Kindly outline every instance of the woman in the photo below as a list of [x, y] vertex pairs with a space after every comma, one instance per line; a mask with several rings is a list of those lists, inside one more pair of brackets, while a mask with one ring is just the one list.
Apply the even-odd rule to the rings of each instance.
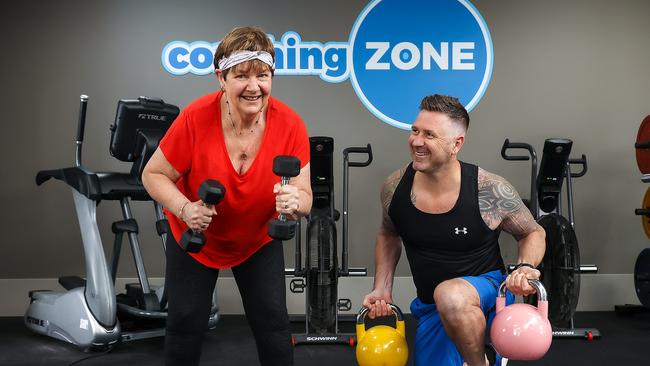
[[[260, 362], [264, 365], [292, 365], [293, 359], [285, 292], [284, 261], [282, 243], [271, 239], [267, 233], [267, 222], [281, 212], [296, 220], [310, 212], [312, 201], [309, 171], [309, 141], [303, 120], [286, 105], [270, 96], [274, 69], [274, 50], [272, 42], [260, 28], [242, 27], [228, 32], [215, 51], [215, 69], [221, 90], [198, 99], [187, 106], [175, 120], [143, 172], [143, 183], [150, 195], [163, 205], [176, 241], [188, 227], [205, 234], [206, 244], [199, 253], [186, 253], [176, 244], [167, 247], [166, 288], [169, 297], [165, 357], [166, 365], [199, 365], [203, 334], [207, 326], [213, 290], [220, 269], [231, 268], [240, 292], [246, 315], [256, 340]], [[272, 171], [273, 158], [279, 155], [294, 155], [301, 160], [300, 174], [282, 187]], [[198, 198], [198, 187], [205, 179], [216, 179], [226, 187], [225, 198], [216, 207], [206, 208]]]

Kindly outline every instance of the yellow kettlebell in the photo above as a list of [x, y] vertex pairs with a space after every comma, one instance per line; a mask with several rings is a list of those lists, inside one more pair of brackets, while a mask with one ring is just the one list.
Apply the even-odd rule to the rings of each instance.
[[395, 305], [389, 304], [396, 318], [396, 325], [394, 328], [386, 325], [378, 325], [365, 330], [365, 318], [370, 309], [363, 307], [357, 315], [356, 328], [357, 341], [356, 356], [358, 362], [360, 366], [402, 366], [406, 365], [408, 358], [408, 347], [406, 339], [405, 324], [402, 311]]

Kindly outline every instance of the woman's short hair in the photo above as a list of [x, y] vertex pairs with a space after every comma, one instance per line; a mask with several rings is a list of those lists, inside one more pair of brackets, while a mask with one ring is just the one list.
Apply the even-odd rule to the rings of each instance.
[[[218, 63], [222, 58], [230, 56], [233, 52], [242, 50], [255, 51], [263, 51], [268, 52], [274, 59], [274, 45], [270, 39], [261, 28], [252, 26], [237, 27], [227, 33], [219, 44], [215, 52], [214, 59], [214, 64], [215, 70], [219, 68]], [[270, 69], [268, 65], [259, 60], [252, 60], [235, 66], [230, 69], [222, 70], [224, 79], [231, 69], [236, 69], [241, 72], [247, 72], [252, 69], [256, 72], [262, 72]], [[273, 72], [272, 68], [270, 71]]]

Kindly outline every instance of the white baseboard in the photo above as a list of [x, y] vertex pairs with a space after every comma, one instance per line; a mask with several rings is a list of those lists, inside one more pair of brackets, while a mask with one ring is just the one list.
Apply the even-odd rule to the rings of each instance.
[[[639, 304], [634, 288], [632, 274], [590, 274], [581, 276], [581, 291], [578, 310], [583, 311], [612, 311], [615, 304]], [[56, 291], [62, 290], [56, 279], [0, 279], [0, 292], [2, 299], [0, 303], [0, 316], [22, 316], [29, 302], [28, 291], [36, 289], [48, 289]], [[339, 279], [339, 298], [349, 298], [352, 303], [352, 309], [347, 313], [355, 313], [359, 310], [364, 295], [372, 289], [373, 277], [348, 277]], [[219, 277], [218, 282], [218, 300], [221, 314], [244, 314], [239, 293], [233, 277]], [[406, 313], [410, 312], [409, 306], [416, 293], [411, 277], [395, 277], [393, 298], [396, 304]], [[287, 305], [290, 314], [305, 314], [305, 299], [304, 294], [293, 294], [287, 290]], [[137, 282], [136, 278], [119, 278], [116, 285], [117, 292], [122, 292], [126, 283]], [[150, 278], [151, 285], [159, 285], [163, 283], [163, 278]], [[291, 279], [287, 277], [287, 289]]]

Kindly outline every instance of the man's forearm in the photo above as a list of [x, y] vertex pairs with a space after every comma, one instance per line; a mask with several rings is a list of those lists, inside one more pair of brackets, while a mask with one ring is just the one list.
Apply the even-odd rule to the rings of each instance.
[[532, 232], [518, 241], [519, 250], [517, 263], [528, 263], [536, 267], [540, 264], [543, 259], [546, 247], [544, 230], [542, 228]]
[[383, 233], [379, 233], [377, 237], [375, 256], [375, 273], [374, 288], [392, 292], [392, 288], [395, 269], [401, 255], [401, 243], [399, 237]]

